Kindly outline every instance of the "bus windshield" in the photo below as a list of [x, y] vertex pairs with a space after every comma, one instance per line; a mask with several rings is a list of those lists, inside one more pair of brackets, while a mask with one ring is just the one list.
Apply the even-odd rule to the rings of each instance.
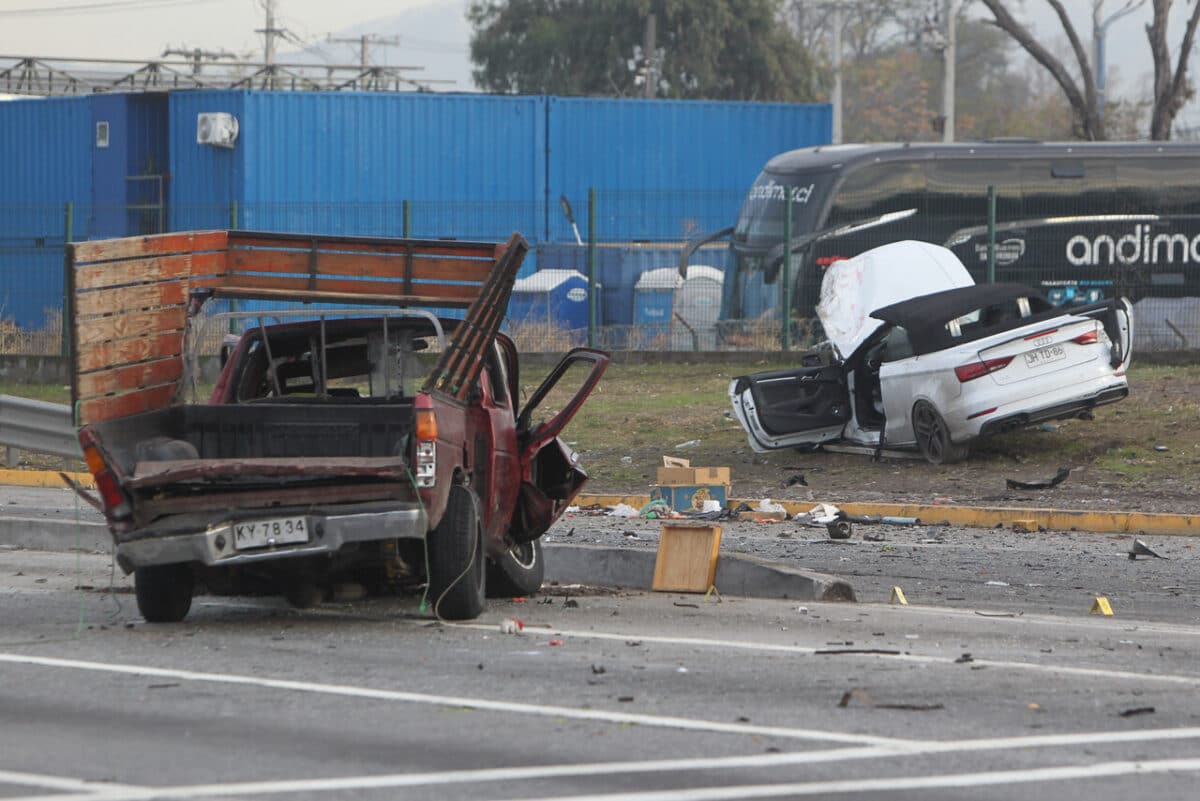
[[779, 174], [762, 172], [748, 193], [732, 235], [732, 240], [738, 249], [764, 250], [781, 242], [784, 234], [784, 221], [787, 193], [792, 193], [792, 236], [796, 237], [816, 229], [835, 175], [832, 170]]

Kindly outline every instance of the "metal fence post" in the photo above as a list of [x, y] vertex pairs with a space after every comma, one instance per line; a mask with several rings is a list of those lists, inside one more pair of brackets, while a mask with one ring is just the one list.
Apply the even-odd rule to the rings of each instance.
[[988, 249], [987, 272], [987, 283], [995, 283], [996, 249], [996, 219], [997, 197], [995, 185], [988, 185]]
[[230, 207], [229, 211], [230, 215], [229, 220], [229, 226], [231, 230], [237, 230], [239, 226], [239, 208], [238, 201], [235, 199], [230, 201]]
[[788, 186], [785, 191], [784, 250], [783, 257], [781, 290], [782, 294], [781, 303], [781, 320], [782, 324], [781, 339], [781, 347], [784, 352], [789, 351], [791, 343], [790, 326], [791, 303], [792, 217], [792, 209], [793, 199], [791, 190]]
[[588, 346], [594, 348], [596, 344], [596, 223], [596, 197], [594, 188], [589, 187], [588, 194], [588, 242], [587, 249], [588, 285]]
[[65, 358], [70, 356], [70, 334], [73, 322], [71, 308], [72, 268], [69, 250], [69, 246], [73, 238], [73, 201], [66, 201], [64, 211], [64, 260], [63, 283], [63, 305], [61, 318], [61, 332], [60, 355]]
[[406, 199], [402, 201], [402, 236], [405, 238], [411, 238], [411, 210], [410, 201]]

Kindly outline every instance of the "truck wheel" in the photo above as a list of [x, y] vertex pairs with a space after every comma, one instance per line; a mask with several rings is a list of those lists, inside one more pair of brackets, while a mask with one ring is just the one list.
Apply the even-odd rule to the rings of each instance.
[[531, 542], [515, 544], [499, 558], [488, 562], [487, 589], [489, 597], [508, 598], [535, 594], [542, 586], [544, 575], [544, 567], [542, 543], [539, 539]]
[[190, 567], [185, 564], [171, 564], [142, 567], [135, 570], [135, 588], [138, 609], [147, 622], [155, 623], [178, 622], [184, 619], [190, 609], [194, 586], [194, 578]]
[[446, 511], [438, 527], [428, 535], [428, 595], [432, 602], [435, 616], [451, 620], [467, 620], [476, 618], [484, 610], [486, 577], [483, 529], [480, 519], [478, 502], [473, 490], [461, 485], [451, 487]]

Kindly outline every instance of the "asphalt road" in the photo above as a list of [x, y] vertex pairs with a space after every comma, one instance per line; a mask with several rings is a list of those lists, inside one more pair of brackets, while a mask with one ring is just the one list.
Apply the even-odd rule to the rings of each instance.
[[[111, 801], [154, 798], [567, 799], [603, 798], [654, 801], [811, 796], [876, 799], [1125, 799], [1135, 794], [1165, 799], [1192, 799], [1200, 764], [1200, 713], [1196, 567], [1188, 539], [1152, 540], [1171, 560], [1126, 559], [1127, 537], [860, 526], [849, 544], [830, 544], [821, 532], [788, 523], [727, 525], [723, 550], [751, 552], [851, 577], [861, 602], [827, 604], [556, 587], [524, 603], [494, 602], [474, 625], [443, 625], [421, 612], [416, 598], [382, 598], [297, 611], [276, 600], [202, 597], [181, 625], [147, 625], [139, 619], [128, 582], [105, 555], [0, 550], [0, 798]], [[557, 524], [550, 538], [653, 548], [655, 522], [574, 517]], [[1091, 596], [1103, 590], [1111, 596], [1115, 617], [1088, 615]], [[888, 605], [887, 593], [899, 583], [911, 606]], [[513, 617], [525, 624], [521, 634], [501, 633]]]

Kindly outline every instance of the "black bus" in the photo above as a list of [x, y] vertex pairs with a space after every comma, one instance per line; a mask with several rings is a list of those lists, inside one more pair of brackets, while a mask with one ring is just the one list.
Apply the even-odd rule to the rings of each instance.
[[[974, 143], [831, 145], [790, 151], [770, 159], [748, 193], [735, 226], [712, 236], [730, 235], [733, 269], [725, 282], [722, 319], [752, 317], [763, 305], [777, 305], [786, 198], [792, 198], [792, 306], [794, 315], [811, 316], [825, 265], [889, 242], [911, 238], [952, 248], [977, 280], [1015, 281], [1039, 288], [1055, 303], [1089, 302], [1120, 293], [1129, 296], [1200, 296], [1200, 145], [1181, 143], [1045, 143], [1028, 140], [992, 141]], [[994, 275], [989, 276], [989, 186], [995, 190]]]

